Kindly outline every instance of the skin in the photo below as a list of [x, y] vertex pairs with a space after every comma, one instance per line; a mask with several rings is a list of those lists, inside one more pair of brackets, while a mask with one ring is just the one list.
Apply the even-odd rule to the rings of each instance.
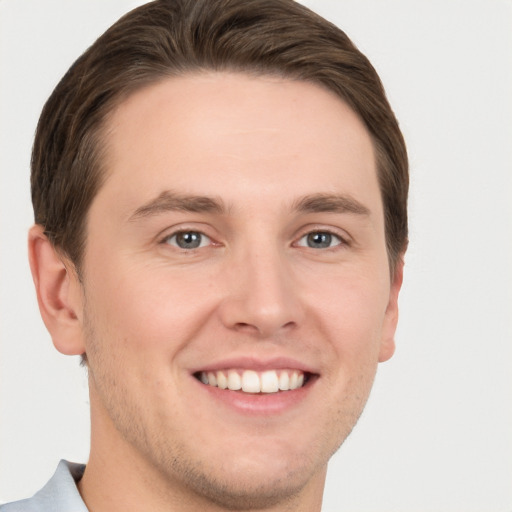
[[[108, 121], [106, 158], [107, 178], [89, 211], [82, 281], [78, 280], [71, 264], [51, 247], [38, 225], [30, 233], [30, 259], [42, 315], [58, 350], [67, 354], [88, 354], [92, 425], [91, 456], [79, 488], [90, 511], [173, 510], [320, 510], [327, 461], [351, 431], [367, 401], [378, 363], [392, 356], [403, 265], [399, 262], [391, 280], [386, 252], [383, 211], [372, 144], [364, 125], [346, 104], [326, 90], [304, 82], [231, 73], [207, 73], [168, 79], [139, 91], [123, 102]], [[306, 367], [312, 376], [306, 387], [293, 395], [275, 394], [265, 402], [239, 392], [224, 391], [221, 399], [194, 377], [194, 372], [235, 359], [244, 368], [263, 364]], [[200, 196], [221, 203], [222, 209], [195, 211], [171, 208], [177, 197]], [[202, 233], [199, 248], [179, 248], [175, 234], [182, 231]], [[327, 248], [312, 244], [308, 233], [333, 233]], [[304, 197], [315, 197], [306, 207]]]

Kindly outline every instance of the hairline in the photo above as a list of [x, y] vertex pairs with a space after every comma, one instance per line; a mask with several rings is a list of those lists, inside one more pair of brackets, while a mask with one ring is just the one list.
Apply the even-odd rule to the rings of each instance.
[[386, 215], [386, 207], [381, 178], [385, 166], [386, 152], [369, 128], [366, 122], [346, 97], [324, 83], [320, 80], [310, 79], [299, 76], [299, 72], [281, 69], [266, 69], [256, 66], [241, 66], [231, 63], [221, 66], [190, 64], [187, 68], [177, 69], [168, 68], [160, 72], [156, 71], [146, 75], [140, 80], [133, 81], [119, 90], [118, 92], [105, 107], [103, 114], [96, 126], [91, 130], [92, 140], [92, 149], [95, 159], [97, 177], [95, 185], [95, 189], [82, 220], [82, 228], [80, 250], [78, 256], [78, 261], [71, 260], [78, 276], [82, 276], [83, 259], [86, 251], [88, 232], [88, 218], [91, 207], [100, 190], [109, 178], [108, 163], [109, 144], [112, 120], [118, 108], [136, 94], [168, 80], [190, 77], [198, 77], [210, 74], [231, 73], [254, 79], [267, 77], [311, 84], [321, 88], [345, 104], [357, 117], [362, 124], [372, 144], [376, 176], [384, 214], [384, 225], [386, 249], [391, 276], [393, 276], [396, 267], [405, 251], [405, 247], [396, 254], [392, 254]]
[[384, 214], [384, 233], [390, 273], [393, 277], [397, 265], [401, 259], [401, 254], [405, 253], [405, 247], [396, 254], [392, 254], [386, 215], [386, 209], [381, 180], [386, 152], [372, 132], [363, 118], [346, 97], [342, 95], [319, 80], [307, 79], [299, 76], [290, 71], [282, 70], [259, 69], [255, 66], [251, 67], [238, 67], [232, 64], [220, 67], [214, 66], [191, 64], [188, 68], [178, 69], [169, 69], [146, 76], [142, 79], [131, 83], [120, 90], [106, 107], [102, 116], [97, 125], [92, 131], [93, 147], [96, 163], [97, 180], [95, 189], [83, 218], [81, 238], [81, 249], [78, 256], [78, 261], [72, 261], [78, 276], [82, 275], [83, 260], [86, 250], [88, 234], [88, 218], [91, 207], [95, 199], [109, 177], [108, 163], [109, 143], [112, 126], [112, 119], [119, 107], [135, 95], [168, 80], [184, 78], [205, 76], [209, 74], [232, 73], [254, 79], [267, 77], [311, 84], [317, 86], [335, 97], [346, 105], [362, 124], [371, 142], [380, 197]]

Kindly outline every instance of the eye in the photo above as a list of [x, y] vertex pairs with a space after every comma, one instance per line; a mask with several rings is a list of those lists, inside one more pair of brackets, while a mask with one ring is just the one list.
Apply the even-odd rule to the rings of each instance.
[[207, 246], [211, 244], [211, 239], [202, 233], [195, 231], [180, 231], [166, 238], [164, 242], [170, 245], [175, 246], [181, 249], [195, 249]]
[[303, 247], [307, 247], [315, 249], [322, 249], [334, 247], [342, 244], [343, 240], [339, 236], [329, 232], [325, 231], [316, 231], [308, 233], [300, 238], [297, 245]]

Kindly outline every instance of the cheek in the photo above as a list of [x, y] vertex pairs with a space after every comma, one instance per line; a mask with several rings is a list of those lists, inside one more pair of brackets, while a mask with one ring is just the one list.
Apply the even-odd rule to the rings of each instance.
[[153, 348], [160, 348], [164, 345], [176, 350], [180, 344], [193, 337], [196, 330], [200, 329], [213, 306], [208, 289], [203, 286], [204, 279], [175, 275], [161, 268], [136, 267], [120, 264], [106, 272], [102, 272], [89, 289], [89, 303], [94, 305], [94, 319], [98, 327], [108, 334], [111, 343], [123, 343], [123, 349], [140, 353], [141, 350], [147, 353]]
[[338, 349], [352, 353], [368, 351], [369, 347], [377, 345], [380, 340], [385, 312], [389, 295], [389, 290], [386, 280], [370, 272], [349, 272], [336, 276], [332, 276], [330, 280], [324, 280], [324, 285], [321, 289], [317, 287], [309, 293], [309, 303], [320, 319], [319, 323], [324, 329]]

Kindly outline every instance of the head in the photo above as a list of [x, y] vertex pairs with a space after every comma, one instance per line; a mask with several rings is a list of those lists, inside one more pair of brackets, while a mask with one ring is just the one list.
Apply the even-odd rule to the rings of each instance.
[[393, 354], [403, 254], [407, 238], [407, 162], [403, 140], [374, 68], [341, 31], [297, 3], [286, 0], [155, 1], [131, 12], [112, 27], [72, 66], [44, 107], [34, 145], [32, 187], [37, 228], [31, 234], [31, 259], [42, 313], [56, 345], [64, 353], [88, 355], [92, 413], [91, 469], [103, 449], [137, 473], [159, 492], [195, 496], [229, 509], [259, 508], [317, 493], [323, 482], [327, 461], [353, 428], [368, 396], [377, 364]]
[[167, 78], [201, 70], [216, 71], [237, 71], [252, 75], [267, 75], [312, 82], [331, 91], [350, 106], [363, 122], [372, 138], [376, 156], [378, 177], [384, 209], [387, 247], [391, 273], [407, 244], [408, 165], [405, 144], [379, 78], [372, 65], [341, 30], [301, 5], [288, 0], [210, 1], [153, 1], [133, 11], [121, 19], [96, 41], [74, 64], [60, 82], [47, 102], [40, 117], [33, 150], [31, 180], [35, 222], [43, 227], [50, 241], [69, 258], [79, 273], [86, 239], [87, 212], [108, 171], [103, 164], [104, 134], [110, 113], [125, 99], [137, 90]]

